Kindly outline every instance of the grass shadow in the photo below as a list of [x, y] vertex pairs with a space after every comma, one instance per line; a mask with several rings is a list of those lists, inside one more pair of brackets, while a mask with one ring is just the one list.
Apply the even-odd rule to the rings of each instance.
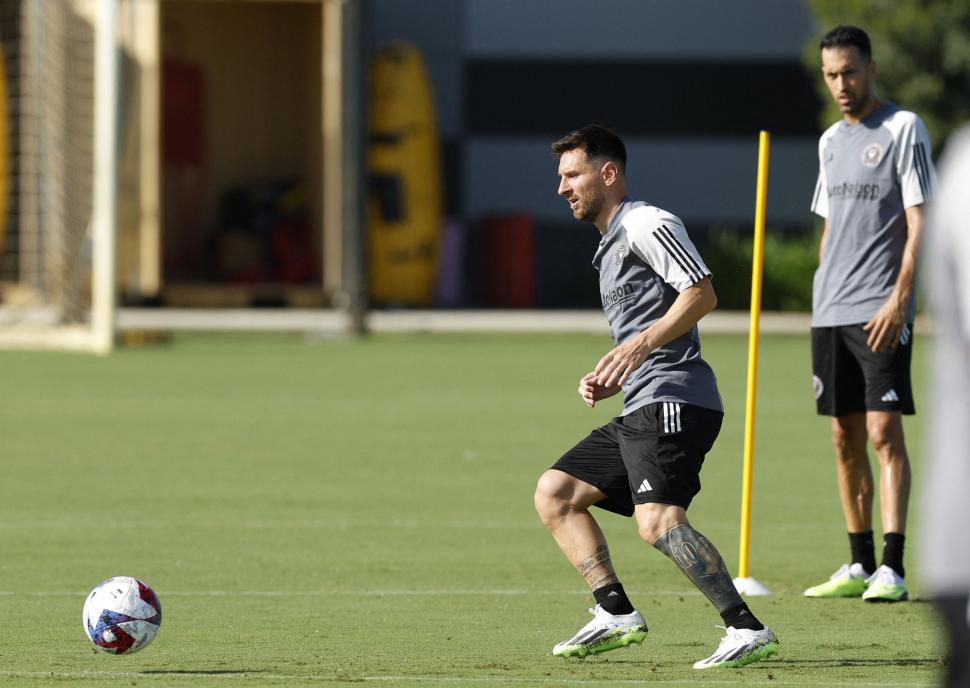
[[169, 670], [163, 669], [158, 669], [154, 670], [145, 670], [138, 673], [149, 675], [182, 675], [191, 676], [195, 675], [202, 676], [232, 675], [253, 674], [260, 674], [265, 673], [265, 670], [259, 669], [201, 669], [197, 670], [185, 669], [173, 669]]
[[776, 666], [822, 668], [861, 667], [885, 667], [889, 666], [902, 667], [943, 667], [945, 661], [941, 658], [914, 658], [892, 659], [855, 659], [851, 658], [829, 659], [824, 658], [815, 660], [805, 659], [797, 659], [789, 660], [773, 658], [770, 664]]

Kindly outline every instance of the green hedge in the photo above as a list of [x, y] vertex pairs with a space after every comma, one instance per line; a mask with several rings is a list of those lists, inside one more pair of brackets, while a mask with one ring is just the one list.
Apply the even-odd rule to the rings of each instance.
[[[810, 312], [811, 307], [813, 276], [818, 264], [819, 231], [795, 234], [767, 231], [765, 237], [762, 300], [762, 310]], [[701, 254], [714, 276], [714, 284], [718, 299], [718, 308], [728, 310], [748, 310], [750, 306], [753, 242], [753, 233], [727, 229], [712, 229], [701, 243]]]

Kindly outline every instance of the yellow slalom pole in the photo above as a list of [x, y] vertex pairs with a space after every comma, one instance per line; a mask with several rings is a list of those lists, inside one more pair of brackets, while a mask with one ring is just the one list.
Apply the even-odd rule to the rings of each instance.
[[749, 579], [750, 523], [754, 452], [755, 403], [756, 397], [759, 330], [759, 323], [761, 307], [763, 260], [768, 166], [770, 137], [768, 131], [760, 131], [752, 270], [747, 386], [745, 416], [745, 432], [743, 466], [741, 522], [739, 564], [739, 579]]

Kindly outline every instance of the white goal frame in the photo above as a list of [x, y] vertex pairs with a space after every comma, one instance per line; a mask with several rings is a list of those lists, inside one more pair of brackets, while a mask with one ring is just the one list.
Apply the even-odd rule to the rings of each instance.
[[[118, 24], [118, 0], [97, 0], [94, 9], [94, 83], [93, 188], [92, 211], [88, 226], [91, 249], [91, 306], [86, 322], [63, 324], [48, 309], [38, 308], [32, 313], [18, 313], [19, 320], [0, 318], [0, 348], [73, 350], [107, 354], [113, 350], [115, 341], [117, 303], [118, 161], [119, 103], [120, 90]], [[24, 13], [31, 11], [30, 2], [43, 3], [50, 0], [30, 0], [24, 4]]]

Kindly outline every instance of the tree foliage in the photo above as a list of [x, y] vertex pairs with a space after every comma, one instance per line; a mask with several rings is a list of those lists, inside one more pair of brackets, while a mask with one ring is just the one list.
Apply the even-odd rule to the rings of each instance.
[[[857, 25], [869, 34], [877, 67], [877, 93], [918, 114], [926, 124], [937, 151], [954, 129], [970, 120], [970, 0], [809, 0], [809, 5], [815, 17], [818, 31], [805, 51], [805, 64], [816, 75], [820, 70], [819, 42], [824, 33], [840, 24]], [[824, 129], [841, 116], [820, 77], [817, 86], [826, 106], [822, 114]]]
[[[813, 277], [818, 264], [818, 250], [821, 232], [787, 234], [769, 229], [765, 235], [764, 255], [768, 257], [763, 264], [762, 308], [767, 311], [810, 311], [812, 307], [812, 289]], [[753, 243], [750, 231], [746, 233], [731, 227], [719, 227], [712, 230], [699, 244], [705, 263], [713, 274], [720, 308], [731, 310], [746, 310], [750, 308], [750, 282], [747, 278], [751, 271], [753, 255]]]

